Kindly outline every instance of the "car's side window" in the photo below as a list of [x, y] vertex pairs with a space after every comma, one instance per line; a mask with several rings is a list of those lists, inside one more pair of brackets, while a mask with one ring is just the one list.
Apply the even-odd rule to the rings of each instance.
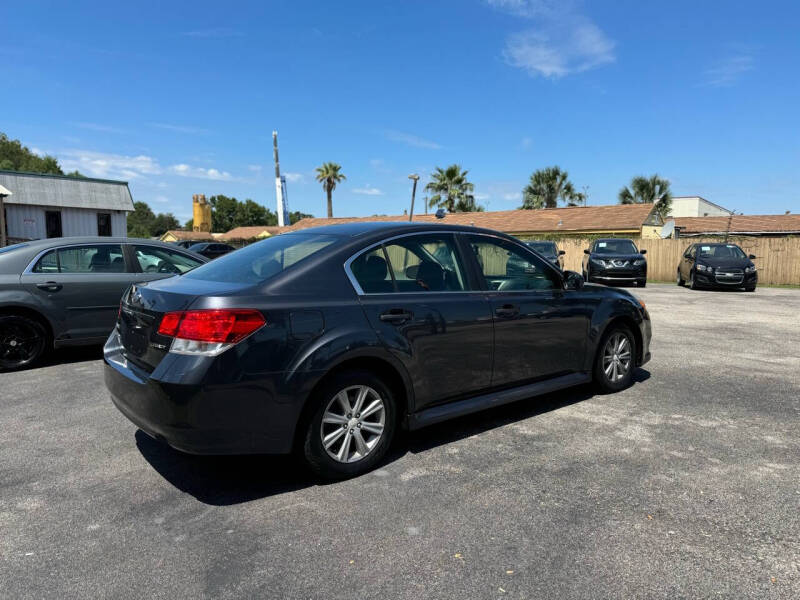
[[32, 272], [37, 273], [55, 273], [59, 272], [56, 250], [51, 250], [42, 256], [33, 267]]
[[485, 280], [487, 289], [501, 291], [538, 290], [561, 289], [561, 281], [557, 274], [535, 255], [528, 253], [505, 240], [482, 236], [470, 236], [469, 243]]
[[[120, 244], [104, 244], [102, 245], [85, 245], [62, 248], [57, 249], [57, 271], [61, 273], [122, 273], [126, 271], [125, 262]], [[40, 263], [44, 269], [45, 264], [52, 265], [52, 259], [47, 255], [41, 258], [33, 272], [55, 272], [53, 271], [37, 271]], [[48, 262], [42, 265], [42, 261], [47, 258]]]
[[157, 246], [135, 245], [133, 248], [137, 261], [142, 272], [151, 273], [177, 273], [182, 274], [203, 264], [202, 262], [181, 253]]
[[364, 293], [390, 293], [395, 291], [394, 282], [384, 252], [383, 247], [379, 247], [358, 256], [351, 264], [351, 271]]

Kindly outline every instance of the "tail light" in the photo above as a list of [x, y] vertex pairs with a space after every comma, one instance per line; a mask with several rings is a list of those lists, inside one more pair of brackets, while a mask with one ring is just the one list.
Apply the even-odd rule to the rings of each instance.
[[212, 309], [169, 312], [163, 315], [158, 330], [160, 335], [174, 338], [169, 352], [184, 354], [216, 356], [244, 339], [265, 325], [266, 321], [261, 312], [251, 309]]

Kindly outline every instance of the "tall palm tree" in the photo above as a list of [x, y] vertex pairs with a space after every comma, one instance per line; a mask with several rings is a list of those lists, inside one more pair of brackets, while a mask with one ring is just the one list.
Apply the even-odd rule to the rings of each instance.
[[327, 195], [327, 214], [328, 218], [333, 218], [332, 199], [332, 193], [338, 183], [346, 179], [346, 177], [341, 171], [341, 166], [333, 162], [326, 162], [316, 169], [316, 180], [322, 183], [323, 187]]
[[619, 204], [654, 203], [656, 212], [663, 218], [667, 217], [670, 211], [672, 201], [669, 181], [661, 178], [656, 174], [649, 177], [637, 176], [632, 178], [630, 186], [623, 187], [618, 194]]
[[553, 208], [557, 207], [559, 200], [573, 207], [584, 200], [584, 195], [576, 191], [573, 185], [569, 180], [567, 171], [562, 171], [557, 165], [537, 170], [531, 174], [529, 183], [523, 190], [523, 200], [522, 209], [530, 209]]
[[426, 185], [425, 190], [433, 194], [428, 201], [431, 208], [436, 207], [443, 208], [450, 212], [479, 212], [485, 209], [481, 206], [476, 204], [473, 193], [474, 185], [467, 180], [468, 171], [462, 171], [460, 165], [454, 164], [444, 169], [437, 167], [431, 177], [431, 181]]

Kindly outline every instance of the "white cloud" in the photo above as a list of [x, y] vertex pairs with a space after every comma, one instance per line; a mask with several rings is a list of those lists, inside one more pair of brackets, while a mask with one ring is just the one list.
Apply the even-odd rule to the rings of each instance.
[[415, 135], [393, 130], [385, 130], [384, 135], [388, 140], [405, 144], [414, 147], [432, 149], [441, 149], [441, 145], [437, 143], [420, 137]]
[[368, 183], [367, 186], [362, 188], [357, 188], [353, 190], [354, 193], [359, 194], [372, 196], [376, 196], [383, 195], [383, 192], [379, 189], [374, 187], [370, 187]]
[[376, 168], [381, 167], [383, 166], [385, 161], [381, 159], [374, 158], [369, 160], [369, 163], [371, 167]]
[[166, 203], [170, 202], [170, 199], [165, 196], [161, 195], [157, 195], [154, 197], [154, 201], [161, 203]]
[[253, 172], [257, 173], [261, 172], [263, 167], [260, 165], [248, 165], [247, 169]]
[[521, 199], [521, 192], [517, 192], [513, 193], [506, 193], [501, 196], [505, 200], [516, 200]]
[[528, 149], [531, 147], [532, 143], [532, 139], [529, 137], [523, 137], [521, 141], [520, 142], [520, 148], [524, 149]]
[[478, 193], [474, 193], [474, 198], [479, 201], [481, 201], [486, 200], [490, 198], [489, 194]]
[[42, 150], [37, 147], [32, 147], [31, 146], [30, 151], [34, 154], [41, 157], [45, 156], [46, 153]]
[[300, 173], [288, 172], [283, 174], [288, 182], [297, 183], [295, 182], [300, 182], [304, 180], [304, 175]]
[[230, 173], [213, 168], [197, 167], [182, 163], [170, 166], [169, 171], [174, 174], [181, 176], [201, 179], [218, 180], [231, 180], [232, 177]]
[[127, 131], [116, 127], [96, 123], [88, 122], [71, 122], [70, 125], [84, 129], [105, 133], [122, 134], [127, 134]]
[[728, 87], [733, 85], [740, 80], [744, 73], [748, 72], [754, 68], [754, 57], [745, 53], [740, 53], [722, 60], [713, 67], [705, 71], [705, 85], [711, 87]]
[[148, 123], [148, 126], [155, 128], [166, 130], [178, 133], [193, 134], [205, 134], [209, 132], [207, 129], [191, 126], [170, 124], [166, 123]]
[[533, 77], [542, 76], [554, 79], [581, 72], [615, 61], [614, 49], [615, 44], [604, 32], [587, 17], [576, 12], [569, 3], [561, 3], [538, 0], [487, 0], [488, 4], [495, 8], [532, 21], [534, 27], [508, 35], [502, 55], [509, 65], [525, 70]]
[[83, 150], [67, 150], [57, 154], [63, 169], [68, 172], [76, 169], [86, 175], [103, 178], [114, 178], [135, 179], [145, 175], [157, 175], [162, 173], [162, 169], [156, 159], [145, 155], [131, 156]]

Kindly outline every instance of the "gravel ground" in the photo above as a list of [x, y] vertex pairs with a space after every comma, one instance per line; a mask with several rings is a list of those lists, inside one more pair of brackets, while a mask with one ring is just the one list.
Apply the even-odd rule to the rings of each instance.
[[664, 285], [634, 291], [646, 300], [654, 322], [653, 360], [638, 372], [636, 385], [621, 393], [599, 397], [587, 386], [519, 403], [405, 435], [379, 470], [354, 480], [321, 486], [285, 457], [192, 457], [175, 452], [142, 434], [113, 408], [103, 385], [99, 349], [61, 352], [39, 369], [0, 375], [0, 598], [130, 597], [393, 598], [499, 598], [705, 597], [800, 598], [800, 290], [760, 288], [755, 294], [695, 291]]

